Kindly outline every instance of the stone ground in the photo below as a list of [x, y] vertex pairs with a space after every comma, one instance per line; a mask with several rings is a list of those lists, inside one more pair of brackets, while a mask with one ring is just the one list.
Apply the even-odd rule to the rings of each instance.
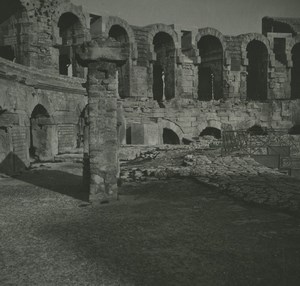
[[235, 200], [223, 194], [216, 188], [200, 183], [196, 179], [182, 178], [123, 184], [119, 201], [104, 205], [91, 205], [85, 202], [86, 197], [80, 192], [81, 174], [81, 164], [61, 163], [59, 164], [47, 164], [15, 178], [0, 176], [0, 285], [174, 285], [278, 285], [283, 286], [300, 285], [300, 218], [294, 215], [251, 205]]
[[238, 154], [222, 155], [220, 148], [212, 149], [198, 149], [182, 146], [176, 147], [168, 146], [166, 147], [162, 146], [142, 152], [136, 159], [124, 162], [122, 166], [121, 177], [125, 182], [141, 181], [179, 177], [183, 178], [188, 177], [192, 177], [203, 183], [217, 187], [220, 191], [240, 200], [300, 214], [300, 178], [296, 178], [280, 173], [279, 170], [268, 168], [258, 163], [249, 156]]

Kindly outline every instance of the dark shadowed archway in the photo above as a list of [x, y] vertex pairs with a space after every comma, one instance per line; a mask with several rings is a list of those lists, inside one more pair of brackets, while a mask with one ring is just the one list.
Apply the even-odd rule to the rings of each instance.
[[9, 122], [9, 118], [7, 118], [7, 112], [1, 108], [1, 105], [0, 107], [0, 171], [8, 171], [6, 170], [12, 171], [13, 169], [12, 164], [7, 164], [6, 159], [11, 150], [11, 140], [9, 132], [9, 125], [8, 127]]
[[77, 61], [78, 57], [76, 54], [76, 48], [81, 42], [84, 37], [83, 27], [78, 17], [70, 12], [68, 12], [61, 15], [58, 22], [59, 32], [61, 39], [61, 44], [59, 47], [59, 73], [62, 75], [66, 75], [72, 77], [84, 77], [84, 68], [79, 65]]
[[153, 39], [154, 51], [156, 55], [156, 59], [153, 65], [153, 98], [159, 102], [165, 100], [169, 100], [175, 97], [175, 45], [172, 37], [168, 33], [164, 32], [160, 32], [155, 35]]
[[88, 134], [84, 134], [87, 132], [87, 122], [88, 116], [87, 111], [87, 107], [85, 107], [80, 114], [77, 125], [77, 131], [76, 144], [76, 148], [80, 149], [84, 147], [84, 143], [85, 137]]
[[57, 139], [55, 132], [55, 126], [52, 121], [48, 112], [40, 103], [34, 109], [31, 115], [30, 120], [30, 142], [29, 153], [31, 160], [44, 161], [52, 160], [54, 156], [53, 144]]
[[200, 133], [200, 137], [207, 136], [211, 136], [217, 139], [221, 139], [221, 130], [217, 128], [212, 127], [208, 127], [206, 128]]
[[109, 37], [120, 43], [123, 53], [126, 54], [127, 60], [128, 61], [120, 63], [117, 67], [118, 75], [118, 90], [120, 98], [125, 98], [130, 96], [130, 60], [129, 62], [130, 54], [130, 48], [129, 37], [126, 30], [122, 27], [118, 25], [114, 25], [110, 28], [109, 33]]
[[293, 47], [292, 52], [292, 56], [293, 66], [291, 70], [291, 98], [294, 99], [299, 99], [300, 97], [300, 43], [298, 43]]
[[21, 63], [25, 59], [21, 59], [22, 55], [22, 50], [24, 43], [24, 36], [25, 32], [22, 29], [22, 24], [25, 22], [26, 12], [25, 8], [22, 5], [19, 0], [1, 0], [0, 3], [0, 58], [1, 57], [8, 60], [18, 62], [16, 63]]
[[164, 128], [163, 131], [163, 144], [167, 144], [178, 145], [180, 144], [180, 140], [178, 135], [172, 130], [167, 128]]
[[267, 128], [264, 128], [259, 125], [254, 125], [248, 129], [247, 132], [252, 136], [263, 136], [268, 135], [268, 133], [266, 129]]
[[296, 124], [291, 128], [290, 129], [288, 133], [291, 135], [300, 135], [300, 124]]
[[247, 56], [248, 60], [247, 73], [248, 73], [247, 78], [247, 100], [267, 100], [268, 68], [268, 50], [264, 43], [260, 41], [256, 40], [252, 40], [247, 46]]
[[201, 58], [201, 63], [198, 70], [198, 100], [204, 100], [221, 99], [223, 96], [223, 49], [222, 44], [218, 38], [214, 36], [210, 35], [204, 35], [198, 42], [199, 54]]

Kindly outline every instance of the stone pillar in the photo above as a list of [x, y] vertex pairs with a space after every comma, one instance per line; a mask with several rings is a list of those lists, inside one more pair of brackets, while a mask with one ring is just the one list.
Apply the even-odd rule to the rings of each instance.
[[[88, 66], [88, 79], [87, 83], [88, 101], [87, 112], [88, 110], [88, 140], [85, 140], [85, 154], [84, 162], [83, 181], [85, 188], [89, 193], [90, 201], [106, 202], [117, 198], [118, 162], [118, 142], [117, 119], [117, 75], [116, 71], [117, 63], [122, 61], [121, 50], [109, 46], [108, 42], [95, 42], [87, 43], [81, 48], [80, 55], [82, 59]], [[89, 144], [87, 149], [86, 144]]]
[[88, 92], [89, 98], [88, 102], [89, 118], [89, 149], [90, 171], [90, 193], [91, 199], [98, 197], [101, 201], [111, 198], [116, 198], [117, 194], [118, 152], [117, 121], [117, 97], [116, 65], [113, 63], [97, 61], [97, 62], [89, 64], [88, 85]]

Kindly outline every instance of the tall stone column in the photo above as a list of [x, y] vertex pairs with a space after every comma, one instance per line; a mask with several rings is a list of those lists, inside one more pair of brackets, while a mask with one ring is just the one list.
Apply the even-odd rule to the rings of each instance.
[[90, 201], [106, 202], [117, 198], [118, 156], [117, 111], [117, 97], [118, 99], [117, 88], [116, 67], [118, 62], [122, 60], [121, 50], [114, 47], [110, 47], [108, 42], [93, 42], [83, 45], [80, 55], [88, 66], [88, 79], [87, 83], [88, 101], [88, 140], [85, 140], [85, 144], [88, 144], [88, 148], [84, 148], [87, 152], [84, 161], [83, 181], [85, 185], [85, 189], [89, 191]]

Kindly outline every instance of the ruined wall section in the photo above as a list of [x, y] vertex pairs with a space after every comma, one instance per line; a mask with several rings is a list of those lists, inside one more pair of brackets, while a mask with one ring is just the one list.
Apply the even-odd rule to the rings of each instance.
[[224, 79], [223, 89], [224, 93], [224, 98], [246, 99], [245, 98], [241, 98], [240, 94], [246, 94], [246, 78], [245, 80], [246, 75], [245, 71], [242, 71], [242, 63], [241, 40], [239, 37], [229, 36], [225, 36], [227, 50], [225, 51], [229, 54], [230, 62], [229, 70], [225, 72], [228, 74]]
[[137, 51], [138, 55], [137, 60], [137, 65], [133, 67], [133, 82], [132, 93], [133, 97], [148, 98], [152, 98], [152, 91], [151, 80], [148, 75], [150, 72], [149, 58], [151, 57], [149, 54], [149, 46], [147, 41], [148, 33], [147, 28], [132, 26], [134, 33], [137, 46]]
[[147, 41], [147, 29], [143, 27], [131, 26], [134, 32], [136, 42], [137, 46], [138, 56], [137, 61], [137, 65], [142, 67], [146, 67], [148, 66], [149, 56], [149, 49]]
[[178, 68], [178, 76], [181, 81], [178, 81], [178, 93], [180, 98], [189, 99], [197, 99], [198, 95], [197, 86], [198, 88], [198, 66], [189, 58], [185, 56], [183, 56], [182, 63]]
[[41, 74], [39, 70], [12, 63], [6, 60], [0, 59], [0, 105], [1, 109], [0, 118], [1, 123], [0, 128], [6, 135], [5, 144], [9, 144], [2, 150], [6, 150], [1, 156], [4, 161], [7, 156], [10, 163], [10, 168], [15, 168], [12, 160], [19, 162], [23, 167], [28, 165], [30, 161], [29, 155], [30, 143], [30, 121], [32, 113], [36, 106], [43, 106], [49, 115], [47, 122], [38, 122], [45, 127], [49, 143], [45, 149], [49, 149], [48, 155], [53, 159], [58, 153], [73, 152], [76, 150], [77, 142], [77, 127], [81, 111], [82, 111], [88, 102], [85, 96], [85, 91], [81, 85], [83, 81], [57, 77]]
[[[32, 22], [29, 18], [28, 13], [24, 6], [23, 7], [20, 2], [13, 14], [8, 14], [6, 20], [0, 24], [0, 45], [2, 49], [1, 54], [10, 60], [25, 65], [30, 66], [30, 43], [33, 39], [31, 34], [32, 28]], [[11, 11], [7, 11], [7, 13], [11, 13]]]
[[[288, 130], [293, 126], [300, 123], [299, 113], [300, 107], [300, 100], [294, 100], [266, 102], [249, 102], [232, 100], [228, 100], [224, 102], [203, 101], [181, 100], [180, 103], [174, 102], [163, 109], [157, 107], [150, 102], [133, 102], [124, 101], [123, 106], [127, 123], [127, 128], [135, 124], [139, 123], [141, 128], [145, 130], [141, 134], [152, 134], [152, 137], [156, 135], [158, 139], [151, 141], [158, 143], [163, 131], [160, 122], [165, 121], [171, 122], [179, 127], [183, 133], [183, 137], [187, 138], [198, 137], [203, 130], [207, 127], [211, 127], [223, 130], [236, 130], [241, 129], [245, 130], [255, 125], [259, 125], [263, 127]], [[140, 144], [147, 144], [149, 139], [145, 138], [139, 140]]]
[[198, 72], [199, 66], [201, 62], [201, 59], [199, 55], [199, 51], [197, 48], [197, 44], [195, 39], [198, 32], [197, 30], [186, 31], [179, 28], [181, 32], [181, 55], [179, 59], [180, 64], [178, 66], [178, 77], [177, 81], [178, 95], [179, 98], [188, 99], [192, 99], [197, 100], [198, 96], [198, 79], [199, 81]]
[[[137, 98], [123, 101], [123, 105], [127, 124], [127, 132], [130, 136], [143, 137], [131, 140], [143, 144], [157, 144], [162, 143], [161, 139], [163, 130], [166, 125], [174, 126], [183, 133], [183, 137], [189, 138], [199, 136], [200, 132], [207, 127], [212, 127], [223, 130], [232, 129], [247, 129], [256, 124], [264, 127], [287, 130], [299, 122], [299, 112], [300, 108], [299, 101], [291, 100], [289, 88], [290, 80], [287, 75], [291, 62], [289, 55], [295, 41], [287, 40], [287, 47], [285, 48], [286, 60], [281, 72], [276, 68], [274, 45], [270, 39], [260, 34], [248, 34], [237, 36], [224, 36], [214, 29], [207, 28], [197, 31], [184, 31], [180, 59], [177, 59], [177, 71], [176, 76], [178, 96], [170, 102], [165, 102], [163, 108], [154, 102], [150, 90], [148, 99], [141, 99]], [[223, 100], [202, 102], [197, 100], [199, 54], [197, 44], [198, 40], [205, 35], [215, 36], [221, 41], [223, 48]], [[266, 73], [267, 77], [266, 85], [268, 86], [267, 94], [268, 98], [264, 101], [247, 99], [247, 71], [249, 63], [247, 51], [247, 45], [254, 40], [259, 42], [266, 47], [268, 64]], [[145, 29], [134, 27], [137, 42], [138, 40], [139, 53], [138, 64], [146, 66], [147, 46], [145, 42], [146, 34]], [[148, 60], [150, 65], [154, 55], [148, 52]], [[145, 87], [145, 83], [141, 80], [138, 88]], [[148, 77], [151, 77], [150, 71], [148, 69]], [[148, 90], [152, 87], [148, 84]], [[162, 122], [169, 122], [168, 125]]]
[[[180, 79], [176, 80], [181, 75], [178, 71], [177, 59], [181, 52], [179, 48], [180, 44], [177, 33], [170, 25], [160, 24], [155, 24], [144, 27], [140, 27], [132, 26], [135, 36], [137, 47], [138, 56], [137, 59], [137, 64], [134, 68], [133, 73], [134, 83], [132, 92], [134, 97], [146, 98], [153, 99], [153, 83], [154, 79], [153, 74], [154, 66], [157, 61], [168, 63], [164, 67], [166, 80], [167, 90], [166, 94], [169, 99], [176, 97], [178, 93], [177, 91], [180, 86], [176, 84], [181, 81]], [[168, 51], [168, 55], [163, 60], [161, 57], [161, 52], [158, 50], [155, 51], [154, 42], [154, 38], [159, 34], [164, 34], [165, 38], [170, 38], [172, 42], [172, 51]], [[160, 43], [166, 46], [170, 46], [170, 42], [163, 43], [163, 41]]]
[[270, 79], [269, 84], [270, 94], [270, 98], [275, 99], [290, 99], [291, 95], [290, 76], [291, 69], [292, 63], [290, 56], [291, 52], [290, 48], [292, 40], [292, 34], [274, 33], [268, 33], [267, 35], [272, 51], [270, 58]]
[[53, 73], [58, 74], [59, 64], [59, 52], [58, 48], [61, 43], [61, 39], [59, 33], [58, 23], [60, 16], [64, 13], [72, 13], [78, 18], [82, 26], [82, 32], [78, 39], [78, 44], [89, 38], [89, 15], [80, 7], [73, 4], [68, 0], [48, 0], [44, 1], [34, 0], [20, 0], [21, 11], [18, 11], [3, 23], [0, 24], [0, 28], [3, 35], [0, 45], [12, 45], [16, 51], [17, 58], [17, 62], [24, 65], [41, 69], [46, 70]]

